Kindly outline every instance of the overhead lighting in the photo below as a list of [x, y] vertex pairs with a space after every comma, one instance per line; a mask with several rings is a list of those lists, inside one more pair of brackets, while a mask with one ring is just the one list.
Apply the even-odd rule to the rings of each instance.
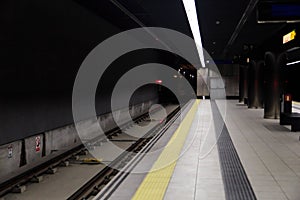
[[190, 27], [192, 31], [193, 36], [196, 44], [196, 46], [202, 67], [205, 67], [205, 63], [204, 58], [202, 41], [200, 31], [197, 15], [196, 7], [195, 5], [195, 1], [193, 0], [182, 0], [184, 5], [185, 11], [187, 15]]
[[287, 50], [286, 52], [291, 52], [292, 51], [299, 50], [300, 48], [300, 47], [294, 47], [292, 48]]
[[286, 64], [288, 67], [288, 65], [292, 65], [295, 64], [300, 63], [300, 60], [292, 62]]

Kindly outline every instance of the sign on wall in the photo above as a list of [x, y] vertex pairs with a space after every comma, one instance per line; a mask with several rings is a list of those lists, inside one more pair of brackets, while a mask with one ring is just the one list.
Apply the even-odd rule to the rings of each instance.
[[13, 145], [9, 145], [8, 148], [8, 158], [12, 158], [13, 154]]
[[284, 44], [291, 41], [295, 39], [296, 33], [296, 32], [294, 29], [293, 31], [283, 36], [283, 44]]
[[41, 137], [40, 136], [36, 136], [35, 141], [36, 147], [35, 145], [36, 152], [39, 152], [40, 151], [41, 141]]

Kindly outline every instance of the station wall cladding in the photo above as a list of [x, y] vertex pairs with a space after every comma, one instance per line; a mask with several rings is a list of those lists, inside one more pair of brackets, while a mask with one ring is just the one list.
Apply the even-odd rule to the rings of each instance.
[[[5, 144], [50, 130], [65, 126], [73, 123], [72, 112], [72, 93], [73, 85], [78, 69], [85, 58], [92, 49], [107, 38], [125, 29], [90, 11], [74, 1], [48, 0], [44, 1], [34, 0], [23, 1], [19, 0], [2, 0], [0, 4], [0, 24], [1, 28], [0, 37], [1, 42], [0, 49], [0, 111], [0, 145]], [[98, 86], [102, 86], [96, 97], [96, 109], [98, 115], [110, 112], [110, 99], [112, 89], [119, 78], [130, 69], [138, 65], [151, 62], [163, 63], [171, 65], [174, 59], [170, 54], [171, 59], [166, 59], [163, 52], [148, 49], [136, 52], [132, 52], [121, 57], [112, 64], [105, 73]], [[135, 94], [131, 101], [132, 104], [138, 104], [150, 100], [156, 101], [158, 97], [157, 85], [150, 85], [144, 87]], [[125, 28], [135, 28], [139, 26], [130, 21], [131, 25]]]
[[225, 86], [226, 96], [229, 97], [238, 97], [239, 95], [239, 65], [237, 64], [218, 64], [218, 68], [223, 79]]

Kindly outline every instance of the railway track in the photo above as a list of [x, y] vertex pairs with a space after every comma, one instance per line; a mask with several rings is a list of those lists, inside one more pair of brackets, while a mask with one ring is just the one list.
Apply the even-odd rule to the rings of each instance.
[[[85, 199], [94, 195], [100, 191], [103, 186], [107, 184], [119, 171], [112, 167], [117, 166], [120, 168], [126, 165], [133, 157], [134, 153], [140, 152], [142, 148], [146, 145], [161, 128], [160, 126], [157, 126], [147, 134], [147, 138], [142, 138], [138, 140], [124, 152], [133, 152], [133, 154], [127, 154], [123, 154], [113, 161], [106, 167], [102, 170], [94, 177], [90, 180], [70, 197], [68, 199]], [[48, 174], [50, 169], [50, 171], [60, 166], [64, 163], [74, 160], [77, 156], [87, 151], [86, 146], [81, 144], [61, 154], [23, 173], [16, 176], [11, 179], [0, 184], [0, 198], [16, 189], [21, 187], [31, 182], [35, 179], [44, 174]], [[149, 120], [149, 114], [147, 113], [135, 119], [131, 122], [125, 124], [121, 127], [116, 128], [106, 133], [105, 136], [100, 136], [88, 142], [92, 144], [100, 142], [105, 142], [107, 139], [112, 140], [118, 136], [122, 131], [123, 128], [132, 126], [134, 123], [138, 124], [144, 121]], [[177, 108], [172, 112], [171, 112], [165, 120], [168, 121], [175, 115], [179, 108]]]
[[[147, 133], [146, 133], [145, 137], [139, 139], [107, 166], [101, 171], [97, 174], [91, 179], [72, 195], [67, 200], [82, 200], [91, 199], [98, 194], [105, 199], [109, 197], [112, 193], [121, 183], [127, 176], [130, 172], [143, 157], [151, 148], [158, 140], [173, 122], [179, 115], [179, 106], [174, 111], [169, 114], [166, 119], [165, 118], [166, 123], [155, 127]], [[105, 187], [108, 183], [110, 187]], [[122, 168], [122, 171], [116, 170]]]
[[83, 145], [80, 145], [76, 147], [57, 156], [27, 171], [16, 176], [11, 179], [4, 182], [0, 184], [0, 197], [1, 197], [14, 190], [17, 188], [20, 188], [29, 182], [31, 182], [33, 179], [45, 174], [51, 170], [57, 167], [68, 160], [73, 158], [73, 157], [81, 152], [85, 149]]

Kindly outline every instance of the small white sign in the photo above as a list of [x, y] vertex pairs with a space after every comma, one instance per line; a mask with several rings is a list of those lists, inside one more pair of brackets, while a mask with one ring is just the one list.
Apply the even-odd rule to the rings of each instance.
[[12, 158], [13, 154], [13, 145], [9, 145], [8, 148], [8, 158]]
[[35, 139], [35, 146], [36, 152], [39, 152], [40, 151], [41, 141], [41, 137], [39, 136], [38, 135]]

